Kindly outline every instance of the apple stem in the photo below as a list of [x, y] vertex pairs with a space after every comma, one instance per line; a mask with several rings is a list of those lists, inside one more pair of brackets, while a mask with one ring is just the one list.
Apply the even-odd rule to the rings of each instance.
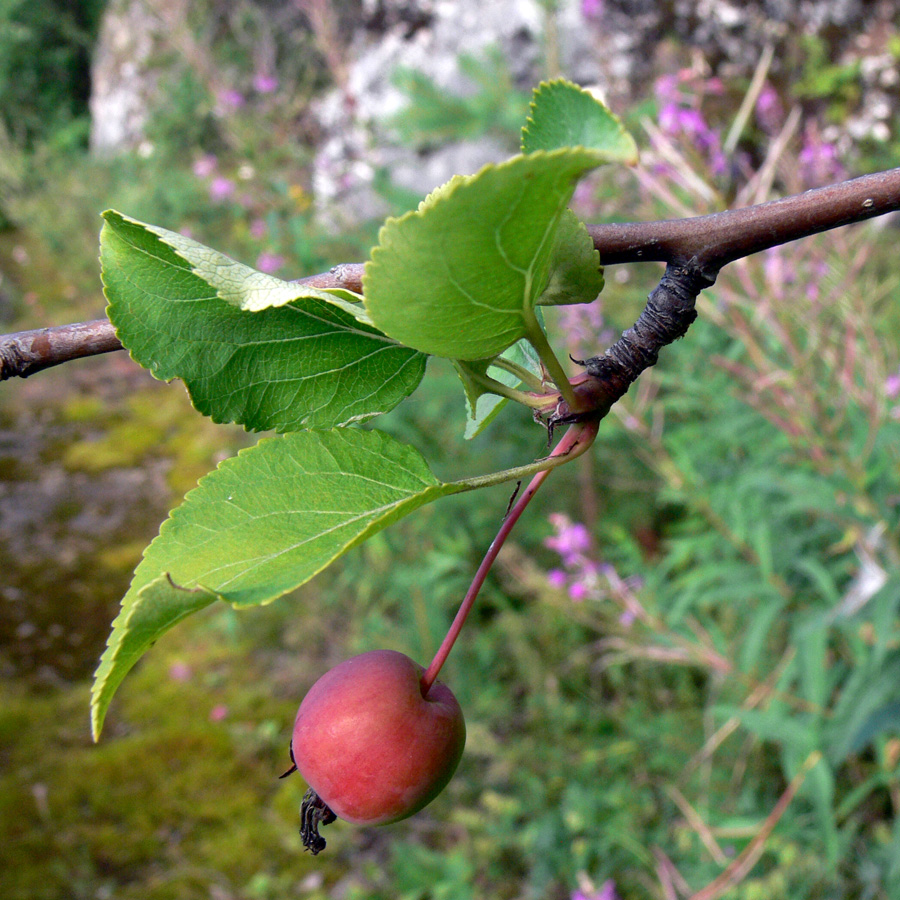
[[[472, 581], [448, 632], [430, 664], [423, 674], [420, 681], [422, 697], [425, 697], [436, 679], [458, 636], [481, 588], [499, 552], [517, 521], [551, 471], [549, 467], [537, 473], [509, 510], [474, 576]], [[599, 424], [598, 420], [579, 423], [572, 426], [551, 453], [549, 459], [564, 456], [574, 459], [588, 449], [596, 436]]]

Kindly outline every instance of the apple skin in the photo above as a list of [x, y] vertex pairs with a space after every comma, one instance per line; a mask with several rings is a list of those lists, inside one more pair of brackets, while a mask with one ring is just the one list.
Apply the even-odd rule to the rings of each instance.
[[389, 650], [375, 650], [356, 656], [329, 670], [314, 684], [300, 705], [293, 730], [292, 753], [297, 769], [318, 797], [339, 817], [352, 823], [373, 825], [395, 822], [419, 811], [439, 794], [454, 774], [465, 746], [466, 733], [463, 713], [451, 690], [441, 682], [435, 682], [424, 698], [419, 684], [424, 669], [404, 654]]

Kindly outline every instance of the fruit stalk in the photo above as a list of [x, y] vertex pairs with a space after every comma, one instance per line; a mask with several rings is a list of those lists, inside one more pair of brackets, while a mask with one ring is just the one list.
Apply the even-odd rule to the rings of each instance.
[[[449, 654], [462, 628], [488, 573], [507, 538], [521, 515], [549, 474], [552, 469], [548, 468], [537, 473], [509, 510], [473, 578], [472, 582], [444, 639], [433, 659], [421, 677], [421, 689], [423, 697], [427, 695]], [[549, 458], [557, 458], [562, 456], [577, 457], [590, 447], [597, 433], [599, 421], [588, 421], [572, 426], [551, 453]]]

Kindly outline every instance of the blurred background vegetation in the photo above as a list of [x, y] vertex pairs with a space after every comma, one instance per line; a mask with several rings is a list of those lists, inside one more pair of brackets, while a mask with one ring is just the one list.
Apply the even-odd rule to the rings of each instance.
[[[573, 898], [688, 898], [745, 855], [749, 863], [709, 895], [736, 898], [900, 898], [900, 274], [895, 223], [882, 221], [787, 246], [730, 266], [702, 299], [701, 319], [605, 420], [593, 455], [560, 472], [517, 529], [445, 671], [468, 716], [468, 751], [450, 788], [422, 814], [388, 829], [328, 828], [328, 850], [316, 860], [301, 851], [296, 813], [303, 787], [278, 780], [297, 703], [322, 670], [351, 654], [384, 645], [427, 663], [508, 503], [504, 490], [442, 501], [376, 537], [291, 597], [246, 614], [213, 608], [163, 639], [120, 690], [100, 745], [89, 742], [88, 683], [130, 573], [167, 510], [215, 463], [254, 439], [239, 429], [214, 426], [191, 411], [183, 389], [156, 383], [121, 353], [71, 364], [0, 388], [0, 895], [6, 900], [113, 898], [151, 900]], [[182, 12], [158, 68], [161, 102], [146, 111], [139, 141], [114, 153], [91, 148], [91, 79], [106, 2], [0, 0], [0, 323], [9, 331], [102, 316], [96, 245], [100, 210], [108, 207], [188, 233], [257, 267], [294, 278], [367, 257], [377, 220], [326, 221], [315, 186], [324, 131], [314, 105], [331, 91], [349, 97], [352, 27], [417, 30], [417, 4], [213, 1], [159, 7]], [[601, 172], [577, 192], [577, 212], [591, 222], [693, 215], [762, 200], [900, 162], [896, 106], [875, 117], [885, 128], [850, 128], [870, 106], [872, 71], [896, 71], [900, 48], [895, 11], [876, 42], [837, 52], [834, 32], [799, 29], [742, 74], [694, 46], [676, 26], [661, 35], [658, 75], [616, 104], [643, 147], [638, 170]], [[470, 87], [457, 95], [409, 66], [390, 73], [405, 99], [391, 133], [398, 147], [422, 160], [431, 147], [487, 136], [512, 149], [530, 87], [497, 48], [455, 61]], [[418, 446], [444, 478], [520, 463], [545, 451], [545, 435], [522, 413], [463, 447], [463, 396], [450, 368], [435, 360], [420, 391], [378, 425]], [[660, 271], [654, 266], [610, 268], [601, 303], [560, 313], [550, 325], [557, 343], [577, 358], [602, 351], [635, 317]], [[574, 14], [585, 32], [629, 4], [544, 4], [538, 68], [551, 73], [565, 56], [563, 22]], [[419, 201], [386, 170], [369, 173], [379, 201], [396, 213]], [[896, 100], [896, 82], [885, 76], [882, 93]]]

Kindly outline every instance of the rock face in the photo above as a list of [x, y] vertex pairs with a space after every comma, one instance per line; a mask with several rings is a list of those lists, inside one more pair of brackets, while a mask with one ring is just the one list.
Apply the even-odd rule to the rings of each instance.
[[92, 66], [91, 125], [90, 145], [93, 153], [106, 154], [137, 147], [141, 142], [149, 108], [155, 100], [157, 79], [150, 61], [159, 37], [161, 22], [153, 12], [152, 3], [134, 2], [130, 0], [112, 0], [104, 16]]
[[594, 54], [584, 53], [578, 34], [584, 32], [579, 3], [566, 0], [552, 21], [539, 0], [521, 0], [500, 4], [468, 0], [432, 0], [420, 4], [398, 0], [365, 0], [360, 27], [349, 43], [346, 84], [317, 103], [316, 113], [326, 135], [315, 160], [313, 187], [320, 214], [338, 230], [349, 221], [382, 217], [388, 208], [373, 186], [379, 171], [390, 172], [392, 184], [420, 197], [455, 173], [472, 173], [487, 162], [501, 160], [517, 150], [514, 142], [502, 136], [481, 136], [471, 140], [444, 142], [425, 153], [392, 140], [391, 120], [401, 112], [407, 99], [392, 77], [398, 68], [414, 69], [424, 74], [449, 95], [470, 95], [477, 86], [459, 70], [460, 54], [478, 59], [500, 50], [513, 84], [528, 91], [540, 78], [546, 43], [552, 42], [551, 55], [558, 52], [561, 69], [578, 82], [596, 84], [605, 80]]
[[[399, 67], [420, 71], [449, 95], [471, 95], [477, 87], [459, 68], [460, 54], [486, 59], [492, 51], [504, 59], [510, 83], [525, 93], [544, 76], [559, 72], [579, 83], [599, 88], [614, 108], [624, 108], [634, 97], [646, 97], [654, 78], [693, 62], [715, 76], [748, 79], [767, 43], [776, 48], [771, 74], [784, 85], [794, 84], [799, 76], [798, 34], [819, 39], [827, 65], [840, 64], [848, 53], [863, 60], [861, 75], [867, 106], [848, 126], [854, 137], [880, 129], [898, 106], [896, 65], [884, 42], [900, 21], [897, 3], [866, 0], [660, 0], [514, 0], [492, 4], [479, 0], [344, 0], [333, 4], [307, 0], [303, 17], [290, 26], [317, 32], [315, 11], [331, 10], [338, 27], [327, 36], [325, 56], [341, 85], [316, 103], [315, 112], [322, 134], [312, 182], [320, 211], [336, 230], [356, 220], [381, 217], [388, 209], [375, 187], [380, 172], [388, 172], [394, 184], [420, 197], [455, 172], [471, 172], [516, 150], [510, 129], [459, 141], [436, 140], [433, 147], [402, 146], [391, 124], [406, 102], [393, 77]], [[160, 68], [176, 54], [183, 63], [192, 40], [186, 17], [188, 0], [110, 0], [95, 57], [91, 147], [101, 153], [139, 146], [149, 110], [157, 103]]]
[[[477, 0], [365, 0], [357, 29], [350, 39], [345, 84], [318, 103], [316, 110], [325, 135], [315, 162], [314, 189], [321, 214], [338, 230], [349, 221], [383, 216], [386, 205], [373, 187], [378, 170], [390, 172], [392, 183], [421, 196], [453, 174], [471, 172], [514, 151], [496, 138], [481, 137], [428, 149], [403, 147], [391, 139], [391, 121], [403, 107], [404, 97], [391, 78], [398, 66], [420, 70], [449, 94], [470, 94], [475, 86], [461, 74], [457, 63], [461, 52], [477, 58], [493, 47], [502, 50], [513, 84], [525, 91], [554, 71], [600, 90], [615, 109], [648, 94], [653, 78], [685, 65], [692, 54], [710, 74], [726, 78], [750, 78], [766, 44], [776, 48], [771, 74], [788, 86], [798, 79], [797, 35], [816, 36], [823, 44], [829, 63], [839, 63], [845, 51], [876, 56], [878, 23], [900, 18], [896, 4], [845, 0], [699, 0], [558, 0], [553, 17], [538, 0], [492, 4]], [[880, 109], [898, 106], [882, 103], [885, 84], [896, 67], [888, 53], [885, 65], [872, 64], [866, 90]], [[872, 133], [871, 123], [856, 128]]]

